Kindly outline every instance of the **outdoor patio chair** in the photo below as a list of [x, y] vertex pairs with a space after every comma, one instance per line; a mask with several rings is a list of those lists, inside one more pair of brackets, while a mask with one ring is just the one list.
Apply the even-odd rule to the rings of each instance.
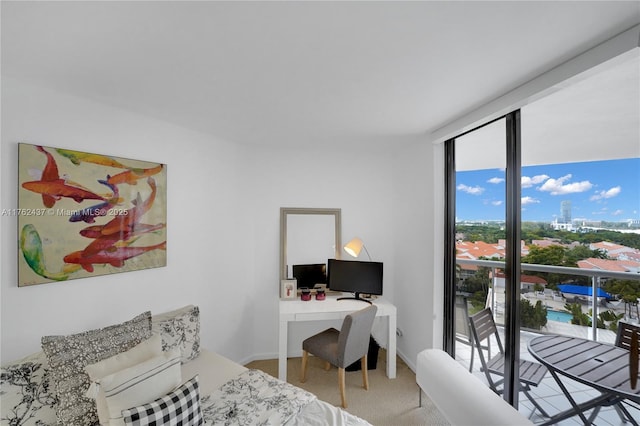
[[[504, 351], [492, 313], [490, 307], [479, 312], [469, 318], [469, 322], [472, 334], [481, 363], [483, 372], [484, 372], [490, 388], [500, 396], [504, 391], [504, 366], [505, 362]], [[534, 413], [536, 409], [545, 417], [550, 417], [548, 413], [544, 410], [530, 393], [531, 386], [538, 386], [548, 371], [546, 367], [541, 364], [525, 360], [520, 360], [519, 369], [520, 389], [535, 407], [530, 416]], [[487, 356], [485, 359], [484, 346], [491, 347], [491, 336], [494, 337], [498, 347], [498, 352], [493, 356]], [[502, 378], [495, 380], [492, 375], [501, 376]]]
[[[631, 343], [634, 333], [640, 336], [640, 324], [634, 324], [622, 321], [618, 321], [618, 326], [615, 344], [617, 346], [630, 351], [631, 349]], [[628, 400], [623, 402], [619, 403], [614, 406], [620, 417], [623, 421], [627, 421], [624, 416], [629, 416], [629, 414], [626, 410], [623, 404], [627, 404], [631, 405], [637, 409], [640, 408], [637, 403], [632, 403]], [[637, 373], [637, 362], [635, 366]]]
[[[469, 323], [468, 302], [468, 297], [464, 294], [456, 294], [455, 305], [455, 323], [456, 341], [470, 346], [471, 350], [469, 372], [472, 372], [475, 358], [475, 346], [471, 332]], [[491, 355], [491, 347], [483, 347], [488, 350], [489, 358]]]
[[471, 349], [471, 354], [469, 372], [471, 372], [473, 367], [475, 346], [473, 342], [469, 324], [469, 319], [467, 303], [467, 297], [463, 295], [457, 294], [455, 301], [455, 323], [456, 341], [469, 345]]
[[630, 351], [631, 345], [631, 341], [633, 331], [640, 333], [640, 325], [636, 324], [632, 324], [624, 321], [619, 321], [618, 324], [617, 337], [614, 345]]

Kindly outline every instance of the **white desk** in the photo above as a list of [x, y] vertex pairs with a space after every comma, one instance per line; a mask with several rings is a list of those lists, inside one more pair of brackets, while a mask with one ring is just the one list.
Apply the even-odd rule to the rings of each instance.
[[[354, 300], [337, 300], [337, 296], [327, 296], [326, 300], [320, 301], [313, 299], [309, 301], [293, 300], [280, 300], [279, 305], [279, 360], [278, 369], [279, 379], [287, 381], [287, 347], [289, 322], [312, 321], [342, 319], [349, 313], [362, 309], [368, 306], [365, 302]], [[387, 367], [387, 376], [392, 379], [396, 377], [396, 307], [382, 298], [378, 298], [373, 301], [378, 308], [376, 316], [388, 317]]]

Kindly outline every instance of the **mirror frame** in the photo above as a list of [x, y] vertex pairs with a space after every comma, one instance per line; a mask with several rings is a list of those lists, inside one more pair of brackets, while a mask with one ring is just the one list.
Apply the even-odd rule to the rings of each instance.
[[[335, 236], [334, 234], [335, 246], [335, 258], [339, 260], [342, 248], [341, 237], [341, 209], [337, 208], [292, 208], [282, 207], [280, 210], [280, 281], [287, 279], [287, 219], [288, 215], [333, 215], [335, 220], [334, 224]], [[281, 293], [281, 285], [280, 287], [279, 293]]]

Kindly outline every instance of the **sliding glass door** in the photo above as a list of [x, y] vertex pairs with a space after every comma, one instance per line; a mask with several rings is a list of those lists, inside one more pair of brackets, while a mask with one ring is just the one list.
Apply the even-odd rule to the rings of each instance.
[[[449, 311], [453, 319], [455, 339], [445, 338], [445, 347], [459, 359], [468, 362], [470, 369], [482, 367], [479, 363], [502, 352], [507, 361], [501, 374], [504, 378], [505, 399], [517, 406], [517, 391], [511, 394], [511, 389], [518, 384], [512, 378], [517, 376], [519, 341], [518, 312], [513, 301], [519, 299], [519, 287], [515, 284], [512, 275], [518, 276], [520, 251], [519, 236], [520, 187], [519, 168], [519, 110], [474, 130], [447, 142], [447, 151], [454, 154], [447, 174], [451, 222], [447, 226], [449, 238], [456, 243], [448, 248], [448, 269], [455, 271], [450, 278], [452, 284], [447, 294], [449, 307], [453, 299], [454, 309]], [[499, 331], [500, 341], [492, 340], [491, 348], [480, 357], [474, 345], [471, 326], [468, 317], [488, 308]]]
[[[532, 359], [527, 350], [528, 339], [540, 333], [568, 335], [614, 343], [617, 321], [640, 322], [638, 266], [629, 262], [640, 249], [640, 73], [640, 59], [636, 58], [593, 74], [506, 115], [445, 142], [446, 180], [444, 349], [464, 365], [481, 375], [478, 352], [472, 345], [468, 317], [484, 309], [490, 309], [504, 350], [504, 398], [518, 408], [518, 365], [520, 359]], [[538, 403], [548, 396], [548, 392], [535, 395]], [[534, 406], [523, 400], [523, 412]], [[499, 348], [492, 345], [490, 354], [495, 355]]]

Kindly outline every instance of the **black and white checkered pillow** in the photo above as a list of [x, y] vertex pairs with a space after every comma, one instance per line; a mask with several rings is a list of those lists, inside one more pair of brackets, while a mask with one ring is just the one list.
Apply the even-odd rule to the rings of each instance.
[[189, 380], [169, 394], [152, 402], [136, 407], [128, 409], [122, 411], [124, 421], [126, 425], [137, 426], [143, 426], [147, 425], [152, 426], [168, 425], [177, 426], [201, 426], [205, 424], [200, 406], [200, 401], [198, 375]]

